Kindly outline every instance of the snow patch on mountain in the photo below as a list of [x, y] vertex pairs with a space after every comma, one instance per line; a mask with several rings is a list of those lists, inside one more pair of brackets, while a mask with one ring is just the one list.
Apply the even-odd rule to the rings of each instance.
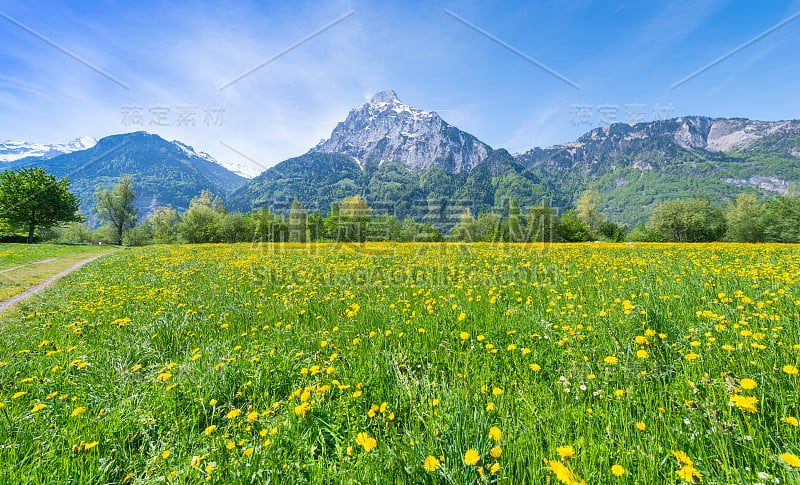
[[220, 162], [206, 152], [199, 152], [194, 150], [194, 148], [177, 140], [173, 140], [172, 143], [179, 147], [180, 149], [190, 157], [196, 157], [221, 166], [245, 178], [251, 179], [261, 173], [262, 169], [245, 163], [225, 162]]
[[96, 145], [97, 141], [95, 138], [88, 136], [83, 136], [66, 143], [58, 144], [40, 144], [23, 141], [10, 141], [0, 142], [0, 163], [5, 162], [9, 162], [31, 157], [39, 159], [49, 159], [60, 155], [90, 148]]

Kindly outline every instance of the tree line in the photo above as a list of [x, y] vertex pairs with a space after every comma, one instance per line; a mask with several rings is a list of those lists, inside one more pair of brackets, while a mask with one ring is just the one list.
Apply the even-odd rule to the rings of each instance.
[[28, 242], [34, 241], [37, 227], [40, 239], [76, 243], [87, 241], [138, 246], [152, 244], [189, 243], [281, 242], [300, 243], [322, 241], [351, 242], [380, 241], [418, 242], [458, 241], [471, 242], [581, 242], [589, 241], [628, 242], [800, 242], [800, 194], [796, 189], [774, 199], [759, 201], [754, 195], [742, 194], [726, 205], [714, 205], [706, 197], [663, 201], [651, 209], [647, 223], [631, 227], [607, 221], [601, 209], [604, 200], [594, 188], [585, 191], [576, 202], [576, 209], [561, 212], [546, 201], [541, 204], [521, 209], [513, 199], [491, 212], [473, 215], [468, 207], [455, 210], [443, 200], [429, 201], [418, 218], [397, 219], [391, 212], [372, 206], [359, 196], [351, 196], [333, 204], [325, 214], [310, 210], [295, 200], [282, 209], [256, 208], [247, 213], [229, 211], [221, 197], [205, 190], [192, 199], [187, 210], [181, 212], [170, 206], [156, 207], [147, 218], [140, 218], [134, 203], [137, 196], [132, 175], [123, 175], [111, 190], [98, 188], [94, 195], [94, 215], [103, 225], [94, 231], [78, 211], [79, 201], [69, 190], [69, 179], [59, 179], [39, 168], [24, 168], [0, 172], [0, 232], [6, 240], [14, 240], [7, 235], [25, 230]]

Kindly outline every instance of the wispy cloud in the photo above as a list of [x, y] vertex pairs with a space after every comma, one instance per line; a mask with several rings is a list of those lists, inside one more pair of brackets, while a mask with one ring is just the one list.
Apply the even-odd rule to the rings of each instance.
[[[664, 96], [673, 77], [703, 65], [697, 47], [716, 48], [721, 32], [736, 39], [737, 32], [724, 22], [741, 7], [748, 7], [760, 20], [783, 17], [800, 6], [732, 4], [730, 0], [613, 3], [614, 8], [589, 0], [565, 4], [540, 1], [497, 6], [468, 1], [457, 6], [423, 2], [374, 4], [359, 0], [302, 3], [193, 1], [188, 4], [144, 3], [133, 9], [109, 3], [0, 2], [0, 9], [126, 83], [131, 89], [124, 89], [8, 21], [0, 19], [0, 127], [3, 138], [51, 143], [64, 142], [81, 135], [101, 136], [142, 129], [182, 141], [223, 160], [243, 162], [247, 159], [221, 145], [221, 140], [265, 166], [304, 152], [328, 135], [349, 110], [381, 89], [394, 88], [407, 103], [439, 112], [445, 120], [494, 146], [520, 152], [534, 145], [550, 145], [571, 140], [580, 129], [570, 124], [570, 104], [670, 103]], [[717, 95], [709, 96], [708, 86], [675, 91], [677, 114], [712, 112], [726, 106], [731, 114], [753, 116], [748, 111], [735, 111], [745, 100], [763, 107], [762, 117], [786, 117], [800, 110], [800, 102], [787, 82], [762, 92], [744, 91], [739, 82], [726, 85]], [[798, 46], [795, 24], [777, 34], [785, 42], [757, 60], [758, 72], [749, 67], [736, 75], [750, 81], [780, 69], [787, 79], [796, 79], [800, 71], [785, 54]], [[580, 93], [443, 13], [446, 7], [512, 46], [582, 84]], [[222, 125], [176, 126], [173, 110], [184, 105], [224, 108]], [[351, 11], [357, 12], [221, 91], [220, 87]], [[165, 106], [173, 109], [171, 126], [150, 125], [148, 107]], [[142, 106], [145, 126], [122, 125], [122, 106]], [[761, 49], [773, 48], [766, 39], [747, 56], [761, 56]]]

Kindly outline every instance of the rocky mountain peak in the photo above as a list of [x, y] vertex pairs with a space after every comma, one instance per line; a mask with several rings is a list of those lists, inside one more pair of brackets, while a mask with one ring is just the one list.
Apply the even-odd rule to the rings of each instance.
[[394, 90], [389, 89], [389, 90], [384, 91], [376, 93], [371, 99], [370, 102], [374, 104], [383, 103], [387, 103], [400, 102]]
[[351, 110], [345, 120], [336, 126], [329, 139], [323, 140], [309, 152], [326, 152], [346, 154], [356, 158], [362, 167], [367, 161], [397, 161], [411, 171], [430, 168], [436, 164], [454, 172], [468, 171], [489, 155], [491, 148], [474, 137], [446, 123], [436, 113], [409, 106], [401, 102], [393, 90], [386, 90], [376, 94], [367, 102]]

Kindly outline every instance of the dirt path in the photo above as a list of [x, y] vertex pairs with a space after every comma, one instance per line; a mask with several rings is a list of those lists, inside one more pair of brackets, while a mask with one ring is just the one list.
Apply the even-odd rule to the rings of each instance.
[[[15, 295], [8, 299], [0, 302], [0, 314], [17, 303], [28, 299], [46, 288], [59, 279], [78, 269], [84, 265], [110, 253], [103, 253], [78, 262], [67, 269], [52, 276], [20, 293]], [[55, 260], [56, 258], [50, 258], [52, 259], [39, 261], [35, 263], [43, 263]]]
[[41, 264], [50, 262], [54, 261], [58, 259], [58, 257], [54, 257], [48, 259], [27, 263], [14, 267], [2, 270], [0, 270], [0, 273], [10, 272], [11, 271], [25, 267], [29, 265], [36, 264]]

